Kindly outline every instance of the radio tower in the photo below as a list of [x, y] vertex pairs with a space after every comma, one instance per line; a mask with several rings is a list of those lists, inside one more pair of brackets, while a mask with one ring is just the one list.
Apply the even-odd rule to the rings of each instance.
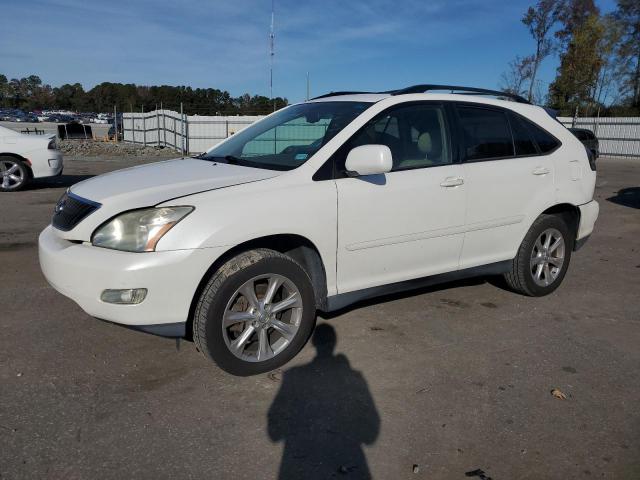
[[270, 37], [269, 35], [270, 41], [270, 96], [273, 103], [273, 111], [275, 112], [276, 108], [276, 104], [275, 99], [273, 95], [273, 75], [274, 53], [274, 36], [275, 38], [274, 31], [274, 0], [272, 0], [271, 24], [270, 31]]

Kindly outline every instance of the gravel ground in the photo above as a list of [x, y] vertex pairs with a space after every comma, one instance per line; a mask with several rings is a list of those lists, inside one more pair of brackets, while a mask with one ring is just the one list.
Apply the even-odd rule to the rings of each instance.
[[[533, 299], [515, 295], [482, 278], [370, 301], [319, 320], [323, 333], [280, 371], [245, 379], [229, 376], [208, 362], [191, 344], [142, 334], [92, 319], [46, 284], [37, 265], [37, 233], [49, 222], [54, 203], [66, 186], [93, 175], [158, 158], [142, 157], [68, 158], [64, 177], [36, 183], [23, 193], [3, 194], [0, 212], [0, 479], [73, 479], [172, 478], [269, 479], [287, 471], [281, 478], [366, 478], [368, 472], [378, 479], [440, 479], [491, 478], [495, 480], [599, 478], [640, 479], [640, 203], [640, 164], [638, 160], [600, 159], [596, 196], [602, 210], [592, 239], [575, 256], [562, 286], [549, 297]], [[565, 393], [565, 401], [551, 395], [552, 388]]]

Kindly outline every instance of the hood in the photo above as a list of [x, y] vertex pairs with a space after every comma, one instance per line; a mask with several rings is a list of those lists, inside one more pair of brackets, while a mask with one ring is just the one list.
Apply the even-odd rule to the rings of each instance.
[[277, 176], [284, 172], [219, 163], [191, 158], [164, 161], [125, 169], [101, 175], [76, 184], [70, 188], [69, 192], [102, 205], [74, 228], [67, 232], [56, 230], [58, 236], [69, 239], [88, 239], [97, 226], [115, 215], [127, 210], [145, 207], [151, 207], [175, 199], [177, 204], [188, 204], [188, 200], [178, 198], [201, 192], [262, 180]]
[[165, 161], [133, 167], [108, 173], [83, 181], [71, 187], [70, 191], [76, 195], [103, 204], [126, 202], [126, 209], [137, 208], [143, 206], [152, 206], [171, 199], [205, 191], [261, 180], [276, 176], [282, 172], [226, 164], [190, 158]]

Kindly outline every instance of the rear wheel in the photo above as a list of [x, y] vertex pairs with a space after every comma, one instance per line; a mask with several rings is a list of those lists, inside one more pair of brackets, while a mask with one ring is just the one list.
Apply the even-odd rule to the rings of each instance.
[[238, 255], [227, 262], [213, 275], [203, 290], [194, 313], [194, 340], [200, 351], [211, 358], [224, 370], [235, 375], [251, 375], [273, 370], [292, 359], [306, 343], [315, 323], [315, 302], [312, 284], [306, 271], [293, 259], [276, 251], [264, 249], [256, 249]]
[[554, 215], [541, 215], [533, 224], [524, 239], [512, 264], [511, 271], [504, 275], [507, 283], [513, 290], [529, 296], [544, 296], [554, 291], [561, 283], [567, 271], [569, 264], [573, 247], [573, 236], [569, 228], [561, 217]]
[[8, 156], [0, 156], [0, 191], [6, 192], [13, 191], [17, 191], [24, 187], [28, 183], [29, 177], [29, 171], [22, 161], [16, 158]]

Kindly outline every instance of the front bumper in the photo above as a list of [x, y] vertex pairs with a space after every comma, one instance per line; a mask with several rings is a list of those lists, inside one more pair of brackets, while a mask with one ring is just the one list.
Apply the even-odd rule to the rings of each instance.
[[[179, 328], [172, 330], [176, 325], [187, 321], [192, 300], [200, 282], [213, 262], [225, 251], [225, 247], [140, 253], [121, 252], [68, 241], [57, 236], [53, 227], [49, 226], [39, 236], [39, 256], [42, 272], [53, 288], [73, 300], [89, 315], [112, 322], [155, 333], [159, 326], [166, 325], [164, 330], [180, 332]], [[100, 296], [104, 289], [124, 289], [128, 288], [148, 288], [148, 293], [143, 302], [136, 305], [118, 305], [101, 301]]]

